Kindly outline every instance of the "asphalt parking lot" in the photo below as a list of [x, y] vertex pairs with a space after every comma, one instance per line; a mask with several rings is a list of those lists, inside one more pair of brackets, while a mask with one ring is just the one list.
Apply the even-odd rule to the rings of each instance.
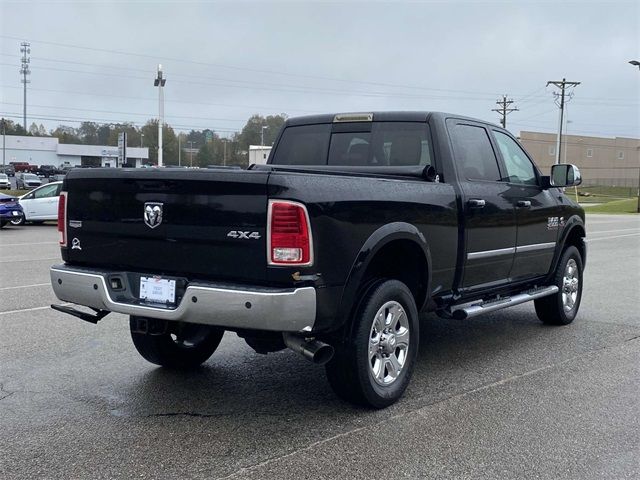
[[322, 368], [309, 364], [290, 351], [259, 356], [234, 334], [226, 334], [221, 347], [201, 369], [187, 374], [165, 371], [145, 362], [132, 347], [126, 316], [112, 314], [96, 326], [48, 309], [55, 299], [48, 283], [48, 266], [59, 261], [55, 226], [7, 227], [0, 232], [0, 478], [363, 478], [640, 478], [640, 217], [593, 215], [588, 217], [589, 252], [582, 307], [576, 322], [567, 327], [545, 327], [537, 320], [531, 303], [464, 322], [426, 316], [422, 324], [420, 358], [411, 384], [402, 401], [385, 411], [357, 409], [338, 400], [329, 388]]

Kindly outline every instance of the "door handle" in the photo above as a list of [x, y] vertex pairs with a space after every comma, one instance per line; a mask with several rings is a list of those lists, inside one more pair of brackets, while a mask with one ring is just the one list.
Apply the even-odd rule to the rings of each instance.
[[517, 207], [522, 208], [530, 208], [531, 206], [531, 201], [525, 200], [521, 200], [517, 202]]
[[484, 207], [486, 203], [484, 199], [469, 199], [467, 203], [470, 207], [471, 208], [482, 208]]

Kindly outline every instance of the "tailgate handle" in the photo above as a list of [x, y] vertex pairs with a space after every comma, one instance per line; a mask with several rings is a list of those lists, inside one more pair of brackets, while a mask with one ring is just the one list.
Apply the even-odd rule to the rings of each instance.
[[521, 200], [517, 202], [517, 207], [522, 208], [530, 208], [531, 206], [531, 201], [525, 200]]

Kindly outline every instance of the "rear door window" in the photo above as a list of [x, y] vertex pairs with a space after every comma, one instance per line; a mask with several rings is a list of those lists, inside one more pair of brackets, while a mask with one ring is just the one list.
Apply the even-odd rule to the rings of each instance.
[[456, 166], [460, 177], [472, 181], [500, 181], [501, 179], [497, 159], [487, 132], [483, 127], [479, 126], [464, 124], [456, 124], [450, 127], [450, 131], [453, 141], [453, 148], [456, 162]]

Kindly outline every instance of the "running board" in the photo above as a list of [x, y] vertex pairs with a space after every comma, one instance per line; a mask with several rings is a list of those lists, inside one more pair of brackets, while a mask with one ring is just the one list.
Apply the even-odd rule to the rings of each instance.
[[559, 291], [558, 287], [554, 285], [552, 286], [536, 288], [508, 297], [500, 297], [495, 299], [464, 305], [454, 306], [450, 313], [453, 318], [458, 320], [462, 320], [474, 317], [483, 314], [499, 310], [524, 303], [543, 297], [555, 294]]

